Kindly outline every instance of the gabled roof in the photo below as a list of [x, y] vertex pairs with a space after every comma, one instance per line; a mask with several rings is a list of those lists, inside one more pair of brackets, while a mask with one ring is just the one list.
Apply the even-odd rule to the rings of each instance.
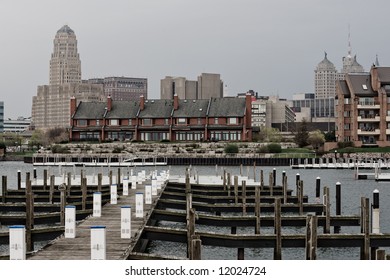
[[351, 86], [350, 91], [357, 95], [364, 96], [364, 95], [371, 96], [376, 94], [377, 93], [373, 91], [371, 84], [371, 78], [369, 73], [350, 73], [347, 78]]
[[209, 102], [209, 100], [205, 99], [201, 99], [197, 100], [193, 99], [195, 100], [179, 100], [179, 104], [178, 109], [174, 111], [173, 116], [174, 117], [195, 117], [193, 118], [202, 117], [206, 117], [207, 109]]
[[382, 85], [383, 84], [390, 84], [390, 67], [377, 67], [377, 71], [379, 79]]
[[111, 110], [107, 113], [106, 118], [109, 119], [125, 119], [136, 118], [139, 108], [139, 101], [112, 101], [112, 105]]
[[107, 105], [106, 102], [80, 102], [75, 113], [74, 118], [75, 119], [102, 119], [106, 109], [105, 109]]
[[[337, 80], [336, 83], [338, 84], [340, 91], [341, 89], [342, 95], [345, 97], [343, 98], [347, 98], [351, 96], [351, 94], [348, 87], [347, 82], [344, 80]], [[336, 100], [338, 96], [336, 94]]]
[[173, 100], [145, 100], [144, 106], [144, 110], [140, 111], [139, 117], [142, 118], [169, 118], [171, 115], [173, 107]]
[[241, 117], [245, 115], [246, 103], [245, 105], [246, 100], [245, 98], [231, 97], [225, 97], [223, 98], [211, 98], [210, 103], [209, 113], [208, 116], [211, 117]]

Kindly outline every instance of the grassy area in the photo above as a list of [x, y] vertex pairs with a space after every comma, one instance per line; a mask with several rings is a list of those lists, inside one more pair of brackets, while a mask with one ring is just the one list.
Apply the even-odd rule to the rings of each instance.
[[314, 152], [310, 149], [304, 148], [285, 148], [287, 149], [282, 149], [282, 153], [312, 153]]
[[329, 152], [334, 152], [337, 150], [338, 153], [390, 153], [390, 147], [375, 147], [365, 148], [349, 147], [345, 147], [347, 148], [339, 149], [335, 149]]

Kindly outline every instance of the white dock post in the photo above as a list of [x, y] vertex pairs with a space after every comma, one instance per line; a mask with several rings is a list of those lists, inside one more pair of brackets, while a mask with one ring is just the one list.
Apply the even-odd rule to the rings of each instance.
[[117, 186], [116, 184], [112, 184], [111, 186], [111, 190], [110, 192], [111, 196], [110, 203], [113, 204], [117, 204]]
[[157, 178], [153, 178], [155, 179], [152, 179], [152, 195], [157, 195], [157, 188], [158, 184], [157, 182]]
[[93, 195], [93, 217], [101, 217], [101, 192], [95, 192]]
[[136, 217], [138, 218], [142, 218], [143, 216], [143, 193], [136, 193]]
[[10, 226], [9, 229], [9, 246], [10, 260], [26, 260], [26, 239], [25, 226], [21, 225], [16, 225], [14, 226]]
[[121, 238], [131, 238], [131, 206], [122, 206], [121, 209]]
[[91, 226], [91, 260], [105, 260], [106, 258], [106, 227], [104, 226]]
[[123, 194], [124, 196], [128, 196], [129, 192], [127, 191], [129, 190], [128, 185], [129, 181], [128, 177], [124, 177], [122, 182], [123, 184]]
[[75, 238], [76, 236], [76, 207], [72, 205], [68, 205], [66, 206], [65, 207], [65, 235], [64, 233], [65, 238]]
[[145, 185], [145, 204], [149, 204], [148, 205], [152, 204], [152, 186], [150, 185]]
[[379, 192], [376, 188], [373, 192], [373, 196], [372, 213], [372, 233], [377, 234], [381, 233], [380, 232], [380, 219], [379, 200]]
[[136, 189], [137, 183], [137, 177], [136, 175], [132, 175], [131, 178], [131, 189]]

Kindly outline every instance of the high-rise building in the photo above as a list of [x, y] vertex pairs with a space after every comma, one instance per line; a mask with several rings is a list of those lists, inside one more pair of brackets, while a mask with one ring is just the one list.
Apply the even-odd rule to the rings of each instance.
[[160, 99], [173, 99], [176, 94], [180, 99], [202, 99], [219, 98], [223, 97], [223, 82], [220, 78], [220, 74], [202, 73], [199, 77], [197, 81], [188, 80], [184, 77], [175, 77], [167, 76], [161, 80], [160, 91]]
[[325, 51], [325, 56], [323, 60], [317, 65], [315, 72], [315, 94], [316, 98], [324, 98], [335, 97], [336, 91], [335, 85], [337, 80], [339, 79], [339, 76], [335, 66], [327, 57], [327, 53]]
[[76, 36], [74, 32], [68, 25], [64, 25], [61, 29], [58, 30], [53, 41], [54, 47], [50, 62], [50, 85], [59, 85], [71, 83], [81, 83], [81, 63], [77, 49], [77, 43]]
[[93, 84], [102, 84], [103, 86], [104, 94], [106, 97], [111, 96], [112, 100], [120, 101], [124, 101], [139, 100], [140, 96], [144, 96], [146, 100], [148, 96], [148, 89], [147, 78], [116, 77], [107, 77], [105, 78], [88, 79], [88, 83]]
[[1, 134], [4, 130], [4, 102], [2, 101], [0, 101], [0, 132]]
[[72, 96], [76, 97], [80, 101], [99, 101], [104, 99], [103, 86], [99, 84], [82, 83], [81, 76], [81, 63], [77, 49], [77, 41], [74, 31], [66, 25], [57, 31], [54, 41], [54, 47], [50, 62], [50, 78], [49, 85], [38, 86], [37, 95], [33, 97], [32, 108], [32, 125], [37, 129], [48, 129], [58, 127], [65, 128], [70, 126], [70, 108], [69, 101]]

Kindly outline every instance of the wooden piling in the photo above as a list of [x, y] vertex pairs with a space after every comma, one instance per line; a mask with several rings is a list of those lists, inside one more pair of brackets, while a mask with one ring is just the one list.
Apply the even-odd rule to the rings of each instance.
[[299, 213], [301, 215], [303, 215], [303, 190], [304, 184], [302, 180], [300, 180], [298, 184], [298, 197]]
[[110, 170], [109, 173], [109, 185], [111, 186], [113, 182], [112, 181], [112, 170]]
[[255, 234], [260, 234], [260, 193], [261, 195], [260, 187], [256, 187], [255, 190], [255, 213], [256, 219]]
[[34, 200], [31, 183], [31, 180], [27, 180], [29, 181], [26, 181], [26, 187], [25, 191], [26, 197], [26, 250], [29, 251], [33, 251], [34, 249], [34, 244], [32, 238], [32, 230], [34, 227]]
[[274, 214], [275, 215], [274, 222], [274, 231], [276, 239], [274, 251], [274, 260], [280, 260], [282, 259], [282, 255], [281, 253], [282, 249], [281, 234], [281, 199], [279, 198], [275, 198], [274, 207], [275, 207]]
[[263, 170], [260, 170], [260, 185], [262, 191], [264, 187], [264, 174]]
[[229, 198], [231, 194], [230, 191], [231, 193], [230, 187], [231, 189], [231, 177], [230, 173], [227, 173], [227, 186], [228, 194]]
[[117, 182], [116, 183], [118, 187], [120, 186], [121, 178], [121, 170], [122, 169], [118, 168], [117, 175]]
[[284, 176], [283, 179], [283, 202], [285, 205], [288, 201], [287, 200], [288, 195], [287, 190], [287, 176]]
[[244, 165], [240, 164], [240, 176], [242, 176], [242, 172], [243, 166]]
[[65, 184], [61, 184], [58, 188], [60, 192], [60, 222], [61, 226], [64, 226], [65, 224], [65, 209], [66, 199], [65, 194], [66, 190], [66, 186]]
[[[338, 182], [336, 184], [336, 215], [339, 216], [341, 215], [341, 184], [342, 183]], [[334, 226], [334, 233], [339, 233], [341, 228], [340, 226]]]
[[187, 229], [187, 258], [189, 258], [191, 257], [192, 247], [192, 237], [195, 233], [195, 218], [196, 216], [194, 207], [188, 210]]
[[362, 220], [363, 222], [362, 227], [364, 238], [363, 246], [361, 249], [361, 260], [369, 260], [370, 256], [370, 251], [369, 224], [369, 211], [370, 213], [369, 199], [367, 198], [362, 198], [361, 203], [362, 201], [361, 209], [362, 207], [362, 215], [363, 213]]
[[46, 170], [45, 168], [43, 171], [43, 189], [46, 190], [47, 188], [48, 172], [47, 168]]
[[317, 231], [318, 217], [310, 214], [307, 216], [306, 231], [306, 260], [316, 260], [317, 237]]
[[376, 252], [376, 260], [386, 260], [386, 254], [385, 250], [381, 249], [377, 249]]
[[82, 210], [86, 210], [87, 191], [87, 178], [82, 178], [81, 182], [82, 198]]
[[67, 177], [67, 197], [69, 197], [71, 192], [72, 185], [71, 181], [72, 183], [72, 177], [71, 172], [68, 172]]
[[244, 248], [238, 248], [237, 251], [237, 260], [244, 260], [245, 258]]
[[235, 201], [235, 205], [239, 204], [238, 203], [238, 176], [234, 176], [234, 189]]
[[324, 188], [324, 199], [325, 213], [325, 218], [324, 233], [330, 233], [330, 204], [329, 189], [326, 185]]
[[21, 172], [19, 169], [17, 172], [17, 187], [19, 191], [21, 188], [21, 180], [22, 182], [21, 176]]
[[253, 179], [255, 183], [256, 181], [256, 161], [254, 161], [253, 164]]
[[99, 193], [100, 191], [101, 193], [102, 187], [102, 173], [99, 173], [98, 176], [98, 189], [97, 187]]
[[226, 171], [224, 168], [223, 173], [223, 188], [225, 192], [227, 189], [227, 184], [226, 175]]
[[273, 177], [272, 175], [273, 181], [273, 187], [277, 186], [276, 185], [276, 170], [277, 169], [273, 168]]
[[246, 182], [244, 179], [242, 182], [242, 215], [245, 216], [246, 214]]
[[52, 205], [53, 201], [54, 188], [55, 180], [55, 176], [53, 175], [51, 175], [50, 178], [49, 196], [49, 203], [51, 203]]
[[192, 248], [191, 253], [190, 259], [193, 260], [201, 260], [201, 245], [202, 243], [199, 235], [193, 235], [192, 238], [191, 243], [192, 241], [191, 248]]
[[4, 203], [6, 202], [7, 192], [7, 176], [3, 175], [2, 178], [2, 202]]
[[270, 196], [273, 196], [273, 174], [271, 171], [269, 174], [269, 184]]

